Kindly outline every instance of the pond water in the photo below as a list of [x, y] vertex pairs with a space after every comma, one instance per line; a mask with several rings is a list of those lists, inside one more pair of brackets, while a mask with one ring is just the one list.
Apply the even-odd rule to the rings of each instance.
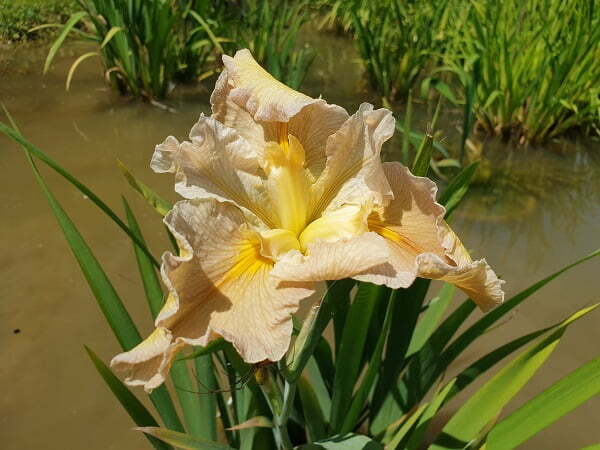
[[[1, 359], [0, 434], [5, 450], [83, 448], [91, 450], [148, 448], [144, 440], [95, 372], [82, 347], [85, 343], [106, 361], [119, 350], [72, 256], [20, 148], [0, 136], [0, 168], [2, 175], [0, 201], [5, 211], [0, 226], [2, 249], [0, 257], [3, 291], [0, 306]], [[72, 44], [63, 52], [48, 76], [40, 75], [45, 48], [3, 49], [0, 65], [0, 98], [18, 123], [24, 135], [72, 172], [117, 211], [122, 211], [121, 194], [126, 193], [154, 253], [159, 255], [168, 245], [159, 219], [123, 180], [115, 164], [117, 158], [124, 162], [139, 178], [173, 201], [172, 177], [153, 174], [148, 167], [154, 146], [170, 134], [183, 139], [201, 112], [209, 113], [208, 98], [212, 86], [179, 88], [169, 105], [177, 109], [176, 113], [118, 98], [103, 84], [98, 63], [87, 60], [76, 73], [70, 93], [63, 90], [66, 72], [81, 48]], [[553, 149], [511, 149], [493, 140], [484, 144], [487, 170], [486, 183], [476, 186], [454, 217], [454, 227], [474, 256], [485, 257], [505, 280], [509, 296], [544, 276], [600, 246], [600, 146], [598, 142], [560, 143]], [[61, 178], [43, 166], [45, 178], [94, 251], [145, 335], [152, 327], [128, 239], [85, 198]], [[554, 323], [579, 308], [599, 300], [593, 283], [600, 271], [600, 260], [592, 260], [559, 278], [525, 303], [456, 365], [461, 367], [502, 342]], [[346, 41], [326, 34], [312, 72], [305, 84], [307, 91], [354, 110], [362, 99], [369, 98], [355, 54]], [[510, 406], [510, 410], [583, 363], [598, 355], [600, 312], [594, 312], [571, 328], [548, 363]], [[574, 449], [600, 441], [600, 399], [594, 399], [522, 447], [529, 449]], [[445, 127], [450, 136], [456, 127], [451, 114]], [[425, 126], [425, 120], [417, 119], [417, 126]]]

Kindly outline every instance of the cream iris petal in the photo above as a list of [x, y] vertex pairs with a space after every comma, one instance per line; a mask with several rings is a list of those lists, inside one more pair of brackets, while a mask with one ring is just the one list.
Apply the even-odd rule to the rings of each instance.
[[483, 260], [472, 262], [464, 247], [443, 220], [444, 209], [435, 202], [435, 185], [427, 179], [415, 177], [399, 164], [380, 164], [381, 146], [394, 132], [394, 120], [390, 112], [364, 103], [352, 117], [342, 108], [304, 95], [280, 83], [259, 66], [246, 49], [224, 59], [225, 67], [211, 97], [213, 117], [201, 117], [190, 133], [190, 141], [181, 143], [171, 136], [157, 146], [150, 166], [156, 171], [175, 173], [175, 190], [186, 199], [177, 203], [164, 220], [180, 246], [179, 254], [164, 253], [160, 272], [170, 295], [157, 317], [155, 331], [134, 349], [116, 356], [111, 366], [126, 373], [126, 382], [151, 390], [163, 383], [176, 354], [189, 345], [203, 345], [220, 336], [231, 342], [246, 362], [279, 361], [289, 346], [292, 329], [291, 315], [296, 312], [300, 301], [316, 293], [325, 281], [351, 277], [393, 287], [408, 287], [417, 276], [444, 279], [459, 286], [485, 309], [502, 299], [501, 283]]
[[383, 163], [385, 174], [393, 190], [394, 198], [386, 207], [375, 211], [368, 217], [369, 229], [385, 238], [388, 243], [391, 255], [389, 266], [378, 268], [370, 273], [361, 275], [357, 279], [387, 285], [394, 288], [409, 286], [417, 276], [443, 280], [455, 284], [466, 292], [482, 309], [486, 310], [503, 301], [504, 295], [501, 288], [502, 282], [484, 260], [473, 262], [463, 245], [443, 219], [445, 212], [444, 208], [435, 201], [437, 188], [433, 182], [426, 178], [417, 177], [411, 174], [407, 168], [398, 163]]

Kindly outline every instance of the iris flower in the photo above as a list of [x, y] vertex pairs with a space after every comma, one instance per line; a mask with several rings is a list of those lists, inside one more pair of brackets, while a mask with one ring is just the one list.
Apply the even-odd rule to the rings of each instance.
[[163, 383], [176, 354], [188, 345], [201, 346], [220, 336], [231, 343], [247, 363], [281, 360], [290, 345], [293, 313], [297, 311], [300, 301], [311, 296], [325, 280], [349, 278], [398, 288], [409, 287], [418, 276], [452, 282], [468, 294], [484, 311], [503, 301], [502, 283], [484, 260], [474, 261], [444, 220], [444, 208], [436, 202], [436, 185], [427, 178], [415, 177], [400, 162], [381, 163], [380, 156], [381, 145], [393, 135], [394, 120], [390, 111], [363, 103], [352, 117], [341, 107], [305, 95], [282, 84], [260, 67], [248, 50], [241, 50], [233, 57], [223, 56], [225, 66], [211, 97], [212, 117], [201, 116], [190, 132], [190, 141], [180, 143], [172, 136], [156, 147], [151, 164], [154, 171], [175, 173], [175, 190], [183, 197], [163, 219], [180, 246], [179, 254], [163, 253], [161, 275], [170, 294], [156, 319], [154, 332], [134, 349], [114, 357], [112, 367], [126, 373], [126, 383], [144, 386], [148, 392]]

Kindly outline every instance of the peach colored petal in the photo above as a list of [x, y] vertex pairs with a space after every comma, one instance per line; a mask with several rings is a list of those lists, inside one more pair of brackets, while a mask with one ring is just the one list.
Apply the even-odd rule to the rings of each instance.
[[272, 272], [273, 276], [285, 281], [305, 282], [327, 280], [334, 280], [353, 277], [375, 267], [386, 265], [390, 255], [387, 242], [375, 233], [365, 233], [358, 236], [342, 238], [332, 242], [320, 241], [309, 243], [305, 255], [297, 251], [291, 251], [278, 260]]
[[156, 324], [170, 329], [175, 337], [197, 340], [196, 344], [204, 345], [212, 330], [232, 342], [245, 361], [252, 363], [267, 359], [275, 361], [281, 358], [288, 346], [291, 333], [291, 314], [295, 312], [301, 299], [309, 296], [313, 291], [309, 285], [290, 285], [284, 289], [277, 289], [278, 281], [271, 276], [273, 262], [261, 255], [261, 236], [247, 228], [244, 217], [238, 209], [232, 206], [211, 201], [193, 202], [181, 201], [164, 220], [170, 230], [187, 251], [182, 257], [166, 253], [163, 258], [163, 278], [173, 296], [178, 301], [163, 309], [157, 318]]
[[408, 169], [399, 163], [384, 163], [383, 168], [392, 189], [394, 198], [387, 206], [376, 211], [369, 217], [369, 229], [386, 238], [391, 254], [389, 265], [377, 267], [356, 277], [360, 280], [383, 284], [396, 288], [409, 286], [417, 276], [447, 281], [456, 285], [468, 294], [482, 309], [486, 310], [503, 301], [504, 295], [501, 288], [502, 283], [484, 260], [473, 262], [468, 253], [458, 238], [443, 219], [445, 209], [435, 201], [437, 188], [430, 179], [413, 176]]
[[111, 362], [111, 367], [117, 371], [126, 373], [125, 382], [130, 385], [142, 385], [148, 393], [164, 382], [167, 376], [173, 360], [175, 356], [183, 347], [183, 343], [174, 344], [170, 331], [161, 327], [157, 327], [151, 335], [131, 350], [120, 354], [114, 357]]
[[279, 287], [280, 280], [271, 275], [274, 262], [261, 256], [261, 242], [258, 233], [249, 230], [243, 213], [235, 206], [209, 199], [179, 201], [164, 219], [182, 249], [180, 257], [167, 252], [163, 256], [162, 277], [170, 292], [169, 298], [156, 319], [157, 330], [147, 340], [131, 351], [114, 358], [114, 367], [127, 373], [127, 383], [143, 384], [148, 391], [162, 383], [176, 353], [186, 345], [205, 345], [217, 336], [222, 336], [232, 344], [247, 363], [255, 363], [265, 360], [278, 361], [289, 348], [292, 330], [291, 316], [297, 309], [300, 301], [314, 293], [313, 283], [289, 283]]
[[174, 138], [170, 137], [162, 144], [157, 146], [152, 161], [152, 168], [159, 172], [167, 171], [176, 172], [176, 191], [185, 198], [194, 199], [213, 198], [222, 202], [229, 202], [252, 214], [265, 224], [271, 226], [274, 220], [270, 198], [268, 194], [259, 161], [249, 144], [233, 129], [225, 126], [216, 120], [202, 115], [192, 129], [190, 133], [191, 142], [178, 143]]
[[394, 120], [390, 111], [384, 109], [374, 110], [371, 104], [362, 104], [357, 112], [346, 121], [337, 132], [330, 137], [327, 142], [325, 167], [319, 177], [311, 188], [312, 205], [310, 219], [315, 220], [325, 209], [335, 209], [346, 203], [363, 204], [368, 203], [383, 204], [387, 198], [391, 197], [391, 191], [381, 166], [380, 153], [382, 144], [393, 135], [394, 127]]
[[[287, 132], [298, 139], [306, 151], [306, 167], [316, 178], [323, 169], [326, 157], [325, 148], [328, 137], [335, 133], [349, 116], [345, 109], [339, 106], [327, 104], [323, 99], [313, 99], [289, 88], [275, 79], [257, 64], [247, 50], [241, 50], [233, 58], [227, 57], [223, 58], [227, 67], [220, 76], [211, 97], [213, 117], [229, 127], [236, 129], [256, 151], [260, 155], [267, 141], [280, 141], [278, 123], [287, 122]], [[274, 114], [265, 111], [285, 111]], [[240, 97], [248, 100], [240, 101]]]
[[303, 108], [315, 102], [322, 102], [322, 100], [314, 99], [290, 88], [273, 77], [257, 63], [247, 49], [238, 51], [233, 58], [226, 55], [223, 56], [223, 61], [227, 71], [230, 83], [234, 86], [229, 95], [233, 102], [248, 112], [256, 121], [273, 122], [287, 122]]

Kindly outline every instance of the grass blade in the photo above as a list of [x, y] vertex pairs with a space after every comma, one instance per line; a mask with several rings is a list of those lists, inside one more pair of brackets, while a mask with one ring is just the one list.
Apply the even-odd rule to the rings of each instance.
[[320, 406], [318, 398], [309, 380], [303, 375], [298, 381], [298, 393], [301, 401], [305, 424], [309, 441], [312, 442], [326, 437], [326, 429], [325, 427], [326, 421], [324, 413]]
[[139, 427], [135, 429], [146, 434], [152, 436], [176, 447], [187, 450], [233, 450], [231, 447], [202, 439], [196, 438], [188, 434], [173, 431], [161, 428], [153, 427]]
[[81, 55], [74, 61], [69, 70], [68, 73], [65, 86], [65, 90], [69, 90], [73, 75], [74, 75], [75, 71], [80, 64], [85, 60], [91, 57], [100, 55], [96, 52], [88, 52], [82, 55]]
[[474, 162], [463, 169], [452, 179], [438, 200], [446, 209], [445, 219], [448, 220], [452, 213], [462, 200], [469, 188], [470, 183], [477, 169], [479, 162]]
[[503, 420], [492, 429], [487, 440], [487, 448], [490, 450], [510, 448], [515, 448], [525, 442], [531, 437], [583, 403], [600, 393], [600, 356], [580, 367], [539, 394]]
[[[51, 192], [41, 176], [30, 154], [26, 153], [27, 158], [31, 166], [37, 181], [46, 197], [72, 251], [105, 317], [121, 346], [125, 350], [131, 349], [141, 341], [141, 336], [119, 297], [99, 263], [68, 216]], [[183, 429], [169, 394], [165, 387], [161, 386], [152, 393], [150, 397], [166, 425], [170, 428], [179, 430]]]
[[384, 322], [381, 328], [380, 333], [368, 364], [368, 368], [363, 378], [359, 388], [353, 398], [349, 409], [347, 413], [340, 433], [344, 434], [353, 430], [357, 423], [363, 410], [365, 403], [372, 389], [381, 366], [383, 351], [394, 314], [394, 308], [396, 304], [395, 292], [392, 292], [388, 304]]
[[38, 148], [23, 137], [17, 129], [11, 128], [0, 121], [0, 132], [2, 132], [23, 148], [28, 155], [34, 156], [56, 171], [85, 195], [122, 229], [148, 256], [157, 268], [159, 264], [142, 242], [140, 242], [134, 234], [124, 222], [114, 213], [114, 211], [86, 186], [73, 176], [66, 170]]
[[[145, 427], [157, 427], [158, 423], [154, 419], [151, 414], [129, 389], [122, 383], [93, 351], [89, 347], [84, 346], [87, 353], [98, 372], [119, 402], [138, 426]], [[148, 441], [158, 450], [167, 450], [172, 449], [172, 447], [150, 435], [147, 435]]]
[[[150, 309], [153, 320], [162, 308], [164, 296], [158, 276], [152, 263], [144, 252], [134, 243], [134, 249], [140, 275], [143, 285], [145, 293]], [[125, 197], [122, 197], [129, 227], [139, 241], [145, 244], [145, 242], [137, 221]]]
[[145, 184], [136, 178], [126, 166], [119, 160], [117, 160], [117, 164], [126, 180], [132, 188], [142, 195], [142, 196], [161, 216], [165, 216], [172, 207], [172, 205], [157, 194]]
[[441, 407], [445, 402], [455, 383], [456, 379], [452, 379], [441, 391], [435, 394], [427, 408], [419, 418], [419, 420], [406, 445], [406, 450], [417, 450], [423, 446], [423, 439], [431, 421]]
[[85, 12], [78, 12], [71, 15], [71, 16], [64, 25], [59, 35], [50, 48], [47, 57], [45, 61], [43, 72], [47, 73], [52, 62], [58, 51], [64, 42], [68, 34], [73, 28], [81, 19], [88, 14]]
[[465, 403], [453, 416], [443, 429], [435, 444], [428, 448], [435, 450], [462, 448], [470, 442], [477, 438], [481, 430], [498, 416], [503, 408], [521, 389], [532, 377], [555, 349], [568, 326], [575, 321], [595, 309], [600, 304], [597, 304], [577, 312], [564, 321], [552, 334], [523, 352], [501, 370], [470, 398]]
[[407, 353], [407, 357], [419, 351], [425, 344], [435, 330], [439, 322], [443, 316], [446, 310], [453, 300], [455, 293], [455, 286], [445, 282], [438, 295], [430, 301], [425, 312], [418, 322], [412, 335], [411, 341]]
[[400, 444], [412, 427], [421, 416], [425, 412], [429, 405], [428, 403], [424, 403], [406, 420], [402, 424], [392, 439], [388, 445], [387, 443], [387, 448], [394, 449], [399, 448]]
[[350, 406], [352, 393], [359, 374], [365, 344], [372, 317], [377, 305], [389, 296], [390, 290], [384, 287], [363, 282], [359, 284], [357, 293], [348, 313], [341, 342], [341, 347], [337, 357], [332, 396], [332, 405], [330, 421], [332, 431], [337, 432], [342, 427], [345, 416]]
[[64, 235], [105, 317], [121, 346], [125, 350], [129, 350], [141, 341], [141, 337], [129, 314], [101, 266], [75, 226], [51, 192], [41, 176], [33, 160], [29, 159], [32, 168], [37, 181], [46, 197]]
[[[184, 361], [177, 361], [172, 367], [170, 372], [188, 429], [191, 435], [202, 438], [212, 438], [212, 435], [206, 436], [204, 427], [205, 423], [212, 418], [202, 414], [199, 394], [194, 393], [194, 388], [187, 365]], [[153, 318], [157, 315], [163, 305], [163, 294], [157, 273], [146, 255], [134, 244], [137, 263], [146, 296]], [[124, 206], [129, 226], [139, 239], [145, 244], [141, 231], [133, 213], [125, 198], [123, 197]]]

